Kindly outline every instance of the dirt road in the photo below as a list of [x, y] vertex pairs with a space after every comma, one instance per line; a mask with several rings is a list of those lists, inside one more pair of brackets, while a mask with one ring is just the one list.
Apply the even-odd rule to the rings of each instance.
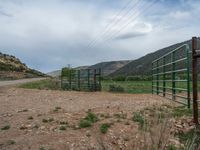
[[[83, 92], [52, 91], [50, 90], [30, 90], [11, 87], [3, 87], [0, 93], [0, 149], [5, 150], [25, 150], [29, 149], [34, 150], [44, 149], [53, 150], [74, 150], [78, 149], [85, 150], [101, 150], [105, 149], [112, 150], [116, 150], [121, 149], [126, 150], [133, 149], [133, 145], [134, 141], [137, 141], [138, 124], [132, 121], [133, 112], [135, 112], [154, 105], [159, 106], [171, 102], [162, 98], [148, 94], [119, 94], [100, 92], [95, 93]], [[99, 120], [90, 127], [81, 129], [79, 127], [79, 123], [81, 119], [86, 117], [88, 109], [98, 116]], [[104, 123], [108, 123], [112, 125], [106, 134], [102, 134], [99, 128]], [[30, 80], [25, 80], [13, 83], [22, 83]]]
[[0, 87], [12, 85], [21, 84], [29, 82], [37, 81], [45, 79], [46, 78], [33, 78], [29, 79], [22, 79], [18, 80], [4, 81], [0, 81]]

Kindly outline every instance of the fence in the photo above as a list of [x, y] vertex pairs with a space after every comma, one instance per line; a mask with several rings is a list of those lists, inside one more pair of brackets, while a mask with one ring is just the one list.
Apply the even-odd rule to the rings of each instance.
[[64, 68], [62, 71], [61, 78], [61, 85], [62, 89], [67, 90], [85, 91], [101, 91], [101, 69], [94, 69], [76, 70]]
[[[194, 123], [199, 124], [198, 121], [198, 102], [200, 102], [198, 99], [198, 58], [200, 58], [200, 51], [198, 45], [199, 39], [193, 36], [192, 41], [192, 50], [190, 50], [189, 45], [185, 44], [168, 53], [152, 62], [152, 94], [156, 94], [167, 98], [169, 98], [175, 101], [186, 105], [187, 105], [189, 109], [191, 105], [190, 99], [191, 99], [190, 93], [192, 92], [192, 96], [193, 116]], [[192, 80], [192, 91], [190, 85], [190, 84]], [[170, 95], [170, 97], [167, 97], [167, 95]]]
[[153, 95], [155, 93], [164, 97], [171, 99], [175, 101], [186, 105], [190, 108], [190, 72], [189, 51], [189, 45], [185, 44], [168, 53], [152, 62], [152, 91]]

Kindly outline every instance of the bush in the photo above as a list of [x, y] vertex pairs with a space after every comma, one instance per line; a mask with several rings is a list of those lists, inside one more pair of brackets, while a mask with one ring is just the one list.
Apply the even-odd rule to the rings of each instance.
[[84, 128], [92, 126], [92, 124], [98, 121], [98, 117], [95, 115], [97, 114], [95, 114], [90, 111], [88, 113], [87, 111], [87, 116], [83, 119], [80, 120], [79, 125], [80, 128]]
[[125, 81], [126, 79], [126, 77], [124, 76], [117, 76], [112, 79], [115, 81]]
[[104, 133], [108, 133], [107, 132], [110, 127], [110, 124], [106, 123], [105, 123], [101, 125], [100, 128], [101, 133], [106, 134]]
[[109, 91], [112, 92], [124, 92], [124, 88], [119, 85], [109, 85]]
[[133, 115], [133, 116], [132, 120], [139, 123], [141, 128], [142, 126], [143, 128], [145, 121], [143, 117], [140, 113], [135, 112]]
[[84, 128], [91, 127], [92, 126], [92, 122], [88, 121], [89, 120], [82, 119], [81, 121], [80, 119], [79, 126], [80, 128]]
[[98, 117], [96, 116], [97, 115], [91, 112], [88, 112], [87, 117], [86, 115], [85, 120], [87, 120], [91, 122], [92, 123], [94, 123], [98, 121]]

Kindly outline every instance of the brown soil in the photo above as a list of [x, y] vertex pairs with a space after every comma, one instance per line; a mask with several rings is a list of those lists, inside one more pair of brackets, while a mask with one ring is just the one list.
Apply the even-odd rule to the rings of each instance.
[[[38, 150], [43, 148], [47, 150], [51, 149], [56, 150], [75, 150], [79, 149], [83, 150], [92, 149], [108, 149], [112, 150], [119, 149], [133, 149], [134, 145], [134, 141], [137, 141], [138, 128], [138, 124], [132, 121], [131, 119], [133, 112], [155, 105], [159, 106], [171, 102], [167, 100], [150, 94], [117, 94], [100, 92], [98, 93], [76, 92], [55, 91], [45, 90], [31, 90], [16, 88], [4, 88], [6, 87], [0, 89], [0, 128], [10, 124], [10, 129], [6, 130], [0, 130], [0, 149], [11, 150], [13, 149], [18, 150], [28, 150], [26, 149]], [[78, 124], [81, 118], [85, 117], [86, 113], [89, 109], [99, 116], [99, 122], [94, 123], [92, 127], [82, 129], [78, 129]], [[102, 134], [99, 129], [102, 123], [110, 123], [114, 124], [111, 126], [106, 134]], [[68, 123], [66, 130], [60, 130], [60, 121], [67, 121]], [[123, 118], [118, 118], [113, 114], [127, 114], [127, 117]], [[45, 123], [41, 120], [53, 118], [52, 122]], [[55, 112], [55, 107], [62, 107], [56, 111]], [[31, 115], [34, 119], [29, 119]]]

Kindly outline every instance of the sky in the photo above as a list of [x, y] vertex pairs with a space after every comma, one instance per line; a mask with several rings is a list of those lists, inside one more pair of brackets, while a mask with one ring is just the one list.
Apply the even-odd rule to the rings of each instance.
[[0, 52], [13, 55], [19, 58], [31, 68], [44, 72], [48, 72], [62, 68], [69, 64], [73, 67], [79, 66], [90, 65], [103, 61], [124, 60], [133, 60], [164, 47], [183, 41], [188, 40], [193, 36], [200, 36], [200, 0], [0, 0]]

